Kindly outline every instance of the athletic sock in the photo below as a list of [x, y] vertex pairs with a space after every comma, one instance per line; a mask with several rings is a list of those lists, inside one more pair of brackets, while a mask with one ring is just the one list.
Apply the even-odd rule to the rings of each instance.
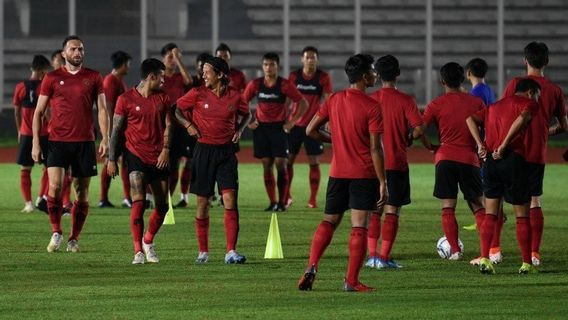
[[288, 171], [285, 169], [281, 170], [277, 170], [277, 184], [279, 196], [279, 203], [283, 204], [285, 205], [287, 201], [289, 185]]
[[530, 208], [530, 215], [531, 237], [531, 251], [538, 253], [540, 252], [540, 246], [542, 238], [543, 232], [544, 220], [543, 213], [541, 207]]
[[320, 167], [318, 163], [314, 165], [310, 165], [309, 170], [310, 195], [310, 203], [316, 203], [317, 195], [320, 183], [321, 175]]
[[69, 170], [66, 170], [62, 186], [62, 201], [63, 205], [67, 205], [71, 204], [71, 186], [73, 178], [71, 176]]
[[20, 186], [21, 192], [25, 202], [30, 202], [32, 201], [31, 196], [31, 188], [32, 184], [31, 177], [31, 171], [22, 169], [20, 172]]
[[369, 251], [369, 257], [378, 257], [377, 248], [378, 241], [381, 233], [381, 215], [377, 212], [373, 212], [370, 216], [369, 224], [368, 229], [368, 239], [367, 239]]
[[271, 203], [276, 203], [275, 190], [275, 183], [274, 176], [272, 170], [268, 171], [264, 171], [264, 182], [267, 194]]
[[48, 169], [44, 168], [42, 170], [41, 184], [40, 188], [39, 197], [43, 197], [47, 195], [49, 186], [49, 179], [48, 175], [47, 170]]
[[532, 264], [531, 255], [531, 227], [530, 222], [531, 222], [529, 217], [516, 217], [516, 232], [518, 244], [520, 248], [523, 262], [526, 263]]
[[485, 217], [485, 212], [486, 214], [485, 208], [480, 208], [482, 209], [478, 209], [474, 214], [476, 223], [476, 228], [478, 232], [479, 233]]
[[201, 219], [195, 217], [195, 222], [196, 234], [198, 242], [199, 252], [208, 252], [208, 245], [209, 223], [209, 217]]
[[333, 237], [335, 229], [335, 225], [331, 223], [326, 221], [322, 221], [318, 226], [314, 234], [311, 246], [310, 252], [309, 265], [313, 265], [317, 266], [323, 254], [327, 247], [330, 243]]
[[100, 194], [100, 201], [108, 201], [108, 193], [110, 186], [111, 181], [111, 177], [107, 174], [107, 164], [105, 163], [101, 171], [100, 176], [100, 189], [101, 187]]
[[293, 176], [294, 176], [294, 169], [293, 165], [288, 164], [287, 166], [288, 180], [288, 185], [286, 198], [286, 202], [290, 199], [292, 198], [291, 192]]
[[449, 208], [447, 207], [442, 209], [442, 228], [449, 244], [451, 249], [451, 253], [460, 252], [461, 250], [459, 246], [458, 233], [458, 226], [457, 221], [455, 215], [455, 208]]
[[365, 256], [367, 248], [367, 229], [362, 227], [353, 227], [350, 235], [349, 244], [349, 256], [347, 272], [346, 277], [346, 282], [351, 285], [355, 285], [359, 283], [359, 273], [361, 269]]
[[236, 249], [237, 239], [238, 241], [239, 225], [239, 217], [238, 210], [234, 209], [224, 209], [224, 223], [226, 238], [226, 252]]
[[121, 162], [122, 163], [121, 168], [120, 174], [121, 176], [122, 184], [124, 199], [131, 199], [130, 188], [130, 183], [129, 179], [128, 168], [126, 167], [124, 159], [122, 159]]
[[132, 203], [130, 218], [130, 227], [133, 240], [134, 249], [135, 253], [142, 251], [142, 241], [144, 226], [144, 221], [143, 216], [145, 208], [145, 204], [143, 200], [137, 200]]
[[187, 194], [189, 191], [191, 176], [191, 169], [184, 166], [184, 169], [183, 167], [180, 181], [180, 190], [182, 194]]
[[480, 230], [480, 252], [482, 258], [488, 258], [489, 256], [490, 245], [492, 240], [493, 232], [494, 234], [495, 225], [497, 222], [497, 216], [493, 214], [485, 214], [485, 218], [483, 219], [483, 223]]
[[385, 216], [382, 227], [382, 237], [381, 250], [379, 258], [383, 260], [389, 260], [392, 248], [394, 244], [398, 230], [399, 218], [395, 213], [387, 213]]
[[62, 201], [59, 197], [58, 199], [48, 196], [47, 201], [48, 214], [49, 218], [52, 228], [52, 232], [56, 232], [62, 234], [61, 224], [62, 208]]
[[150, 216], [148, 228], [144, 236], [144, 242], [147, 244], [152, 244], [154, 240], [155, 235], [156, 235], [163, 224], [166, 215], [168, 210], [168, 204], [160, 204], [156, 205]]
[[82, 230], [88, 214], [89, 205], [88, 202], [81, 202], [75, 201], [72, 208], [71, 213], [72, 217], [72, 228], [71, 233], [68, 240], [78, 240]]
[[502, 230], [504, 223], [504, 214], [503, 210], [500, 210], [499, 214], [496, 221], [491, 243], [490, 249], [499, 249], [498, 251], [500, 251], [500, 237], [502, 232]]

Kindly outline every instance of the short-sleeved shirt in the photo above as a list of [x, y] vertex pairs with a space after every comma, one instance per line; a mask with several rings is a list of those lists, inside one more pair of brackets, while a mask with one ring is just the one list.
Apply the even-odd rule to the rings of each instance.
[[246, 86], [246, 78], [243, 72], [239, 70], [234, 68], [230, 68], [229, 77], [230, 82], [229, 85], [230, 86], [236, 89], [238, 90], [236, 91], [242, 92], [245, 90]]
[[[310, 77], [303, 73], [302, 68], [293, 72], [291, 72], [288, 79], [291, 83], [295, 84], [297, 89], [301, 92], [303, 96], [308, 102], [308, 108], [302, 117], [297, 121], [296, 126], [302, 127], [306, 127], [319, 109], [321, 104], [321, 100], [324, 94], [330, 94], [332, 91], [332, 85], [330, 77], [328, 73], [319, 69], [316, 70], [315, 74]], [[289, 114], [291, 119], [296, 113], [298, 109], [299, 103], [294, 103], [292, 106], [292, 112]]]
[[256, 96], [258, 104], [256, 111], [256, 118], [258, 122], [265, 123], [283, 122], [286, 120], [287, 112], [286, 98], [290, 98], [294, 102], [298, 102], [303, 98], [301, 93], [296, 88], [294, 84], [285, 78], [278, 77], [276, 83], [272, 86], [267, 86], [263, 76], [249, 82], [243, 94], [244, 101], [248, 103]]
[[109, 114], [113, 114], [116, 103], [119, 96], [128, 90], [126, 83], [121, 79], [110, 73], [104, 77], [103, 84], [103, 88], [105, 96], [107, 102], [107, 106], [109, 109]]
[[[21, 122], [19, 132], [22, 135], [32, 136], [33, 132], [32, 128], [34, 112], [37, 104], [38, 96], [41, 84], [41, 80], [27, 80], [18, 83], [15, 88], [13, 99], [13, 106], [21, 108]], [[41, 127], [40, 134], [42, 136], [48, 135], [48, 122], [44, 119]]]
[[363, 179], [377, 178], [371, 157], [370, 144], [370, 133], [382, 133], [382, 117], [380, 111], [379, 103], [360, 90], [354, 89], [347, 89], [333, 94], [322, 105], [317, 114], [320, 118], [329, 120], [333, 154], [331, 163], [330, 176], [334, 178]]
[[175, 101], [185, 94], [189, 90], [189, 86], [184, 83], [184, 79], [181, 73], [178, 72], [173, 74], [172, 76], [164, 76], [164, 82], [161, 88], [162, 91], [167, 94], [171, 102]]
[[408, 171], [407, 148], [407, 143], [408, 127], [412, 128], [420, 126], [423, 122], [416, 104], [412, 97], [394, 88], [383, 88], [370, 95], [373, 99], [379, 102], [383, 121], [384, 133], [382, 137], [383, 148], [385, 157], [385, 169], [390, 170]]
[[[535, 80], [541, 87], [541, 95], [539, 99], [540, 110], [529, 123], [529, 129], [526, 138], [526, 145], [530, 147], [527, 151], [526, 158], [527, 162], [542, 164], [546, 163], [546, 155], [548, 136], [548, 130], [549, 122], [553, 116], [560, 119], [566, 115], [566, 104], [565, 97], [560, 87], [551, 82], [549, 79], [539, 76], [528, 76], [528, 78]], [[511, 80], [504, 91], [503, 97], [513, 96], [515, 93], [515, 88], [519, 80], [525, 77], [518, 77]]]
[[219, 97], [210, 89], [203, 86], [191, 90], [185, 95], [177, 100], [177, 106], [181, 111], [192, 112], [192, 120], [198, 129], [201, 135], [197, 142], [212, 145], [225, 145], [231, 143], [236, 130], [237, 115], [244, 115], [248, 114], [249, 110], [248, 104], [243, 101], [241, 93], [234, 88], [229, 86], [223, 94]]
[[172, 104], [169, 98], [165, 93], [161, 92], [154, 93], [147, 97], [141, 95], [136, 88], [132, 88], [118, 98], [114, 114], [125, 117], [126, 128], [125, 130], [126, 148], [148, 165], [156, 165], [159, 156], [163, 148], [163, 142], [166, 115], [169, 111]]
[[82, 67], [76, 74], [69, 73], [66, 68], [62, 67], [47, 74], [42, 82], [40, 94], [49, 97], [50, 112], [51, 111], [49, 123], [49, 141], [72, 142], [95, 141], [95, 130], [93, 118], [93, 107], [99, 95], [104, 93], [103, 88], [103, 80], [101, 74], [94, 70]]
[[[489, 108], [484, 108], [476, 112], [475, 116], [479, 118], [483, 123], [486, 134], [485, 141], [488, 153], [490, 153], [499, 147], [507, 135], [514, 121], [524, 112], [530, 112], [532, 117], [538, 112], [539, 106], [534, 100], [524, 97], [513, 95], [515, 96], [505, 97], [497, 102]], [[525, 158], [527, 149], [524, 142], [527, 129], [522, 129], [511, 141], [508, 146], [509, 149]]]
[[485, 107], [482, 100], [467, 93], [459, 92], [451, 92], [444, 94], [430, 102], [426, 108], [424, 113], [423, 120], [427, 125], [431, 124], [435, 124], [438, 130], [440, 142], [440, 146], [435, 155], [435, 164], [442, 160], [449, 160], [479, 167], [479, 161], [476, 148], [476, 144], [466, 124], [466, 119], [476, 112]]
[[494, 93], [490, 87], [487, 84], [483, 83], [478, 83], [471, 89], [470, 94], [479, 98], [483, 101], [486, 106], [489, 106], [495, 102], [496, 98]]

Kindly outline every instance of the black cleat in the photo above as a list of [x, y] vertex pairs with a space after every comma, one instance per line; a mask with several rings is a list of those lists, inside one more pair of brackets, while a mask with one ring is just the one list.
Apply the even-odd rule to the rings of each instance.
[[188, 206], [186, 205], [188, 205], [186, 201], [182, 199], [183, 200], [181, 200], [173, 207], [176, 208], [184, 208]]
[[298, 283], [298, 289], [302, 291], [311, 291], [312, 289], [313, 284], [315, 280], [316, 274], [317, 273], [315, 265], [312, 265], [301, 277]]
[[106, 200], [101, 200], [98, 205], [99, 208], [113, 208], [115, 207], [110, 201]]
[[47, 214], [48, 212], [47, 204], [47, 200], [44, 198], [43, 198], [37, 203], [36, 208], [41, 211], [42, 211]]
[[276, 205], [276, 209], [273, 211], [280, 212], [286, 212], [287, 210], [287, 209], [286, 205], [282, 204], [283, 203], [279, 203]]
[[278, 209], [278, 204], [276, 203], [270, 203], [268, 207], [263, 211], [268, 212], [277, 211]]

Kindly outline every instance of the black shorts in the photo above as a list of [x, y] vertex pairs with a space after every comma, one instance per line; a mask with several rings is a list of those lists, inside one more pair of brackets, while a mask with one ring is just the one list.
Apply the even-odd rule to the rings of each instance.
[[533, 163], [527, 162], [528, 170], [528, 176], [529, 192], [531, 197], [535, 197], [543, 195], [543, 181], [544, 177], [545, 165], [543, 164]]
[[301, 146], [304, 145], [307, 155], [319, 155], [323, 154], [323, 143], [310, 137], [306, 135], [306, 127], [296, 126], [293, 127], [288, 135], [289, 150], [291, 154], [297, 155], [300, 151]]
[[288, 148], [288, 140], [286, 132], [283, 129], [283, 122], [279, 122], [275, 123], [259, 123], [259, 126], [253, 131], [253, 141], [254, 157], [257, 158], [277, 158], [275, 157], [287, 158], [289, 153]]
[[215, 183], [217, 183], [220, 190], [233, 189], [238, 191], [238, 162], [235, 153], [235, 148], [233, 144], [225, 145], [210, 145], [197, 142], [193, 157], [191, 172], [190, 192], [200, 196], [209, 197], [215, 194]]
[[469, 201], [474, 201], [483, 195], [483, 188], [480, 171], [478, 167], [454, 161], [446, 160], [441, 160], [436, 166], [434, 193], [433, 194], [436, 198], [443, 199], [457, 199], [458, 191], [458, 185], [465, 199]]
[[387, 188], [389, 196], [387, 200], [386, 204], [397, 207], [402, 207], [403, 205], [407, 205], [411, 203], [410, 196], [410, 184], [409, 171], [391, 170], [386, 170]]
[[341, 214], [349, 209], [373, 211], [377, 209], [378, 191], [378, 179], [349, 179], [329, 177], [326, 196], [325, 213], [328, 214]]
[[[530, 201], [530, 195], [528, 183], [528, 173], [527, 164], [524, 158], [518, 154], [510, 151], [504, 155], [504, 159], [496, 160], [489, 156], [484, 164], [484, 189], [485, 197], [491, 199], [496, 199], [504, 197], [505, 201], [514, 205], [523, 205]], [[488, 151], [488, 154], [491, 155], [492, 151]]]
[[[34, 165], [34, 162], [31, 155], [33, 144], [33, 136], [21, 135], [20, 138], [18, 153], [17, 158], [17, 164], [22, 165], [20, 166], [30, 167]], [[48, 136], [40, 136], [40, 146], [43, 158], [39, 162], [45, 165], [48, 154]]]
[[48, 141], [48, 148], [47, 167], [58, 167], [66, 169], [71, 167], [72, 176], [76, 178], [81, 178], [97, 176], [97, 167], [95, 141], [75, 142]]
[[140, 172], [144, 174], [144, 179], [145, 183], [150, 183], [157, 180], [160, 181], [167, 181], [169, 178], [169, 172], [168, 168], [163, 169], [159, 169], [154, 165], [147, 164], [143, 162], [140, 158], [131, 152], [126, 148], [123, 153], [123, 158], [127, 168], [129, 174], [133, 172]]
[[196, 138], [189, 135], [186, 129], [178, 125], [174, 125], [172, 134], [173, 136], [171, 144], [170, 153], [170, 168], [177, 168], [179, 163], [179, 159], [182, 157], [192, 158], [193, 152], [194, 147], [195, 149]]

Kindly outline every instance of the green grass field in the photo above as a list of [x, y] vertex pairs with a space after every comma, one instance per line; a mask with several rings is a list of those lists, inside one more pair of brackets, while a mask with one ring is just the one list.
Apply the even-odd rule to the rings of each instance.
[[[0, 165], [0, 238], [2, 257], [0, 264], [0, 318], [37, 319], [59, 318], [136, 319], [154, 318], [185, 319], [251, 318], [274, 319], [360, 319], [368, 318], [393, 319], [565, 319], [568, 312], [568, 254], [566, 248], [568, 241], [567, 199], [565, 185], [568, 180], [568, 167], [564, 165], [547, 165], [544, 196], [545, 230], [542, 251], [543, 264], [539, 274], [523, 276], [516, 274], [521, 261], [515, 238], [515, 223], [508, 206], [509, 221], [505, 224], [502, 240], [505, 261], [496, 267], [496, 276], [483, 276], [467, 262], [478, 254], [477, 233], [463, 230], [459, 235], [465, 245], [465, 259], [456, 263], [440, 259], [434, 248], [441, 234], [439, 202], [432, 197], [433, 165], [415, 165], [411, 167], [413, 194], [413, 203], [403, 209], [398, 237], [392, 255], [405, 268], [394, 271], [362, 270], [361, 277], [363, 282], [379, 289], [371, 294], [346, 293], [341, 290], [347, 259], [348, 218], [337, 231], [335, 238], [325, 254], [312, 292], [299, 292], [295, 286], [305, 266], [313, 232], [321, 217], [321, 209], [305, 209], [308, 196], [307, 165], [296, 165], [293, 189], [294, 204], [290, 211], [278, 215], [285, 260], [263, 260], [271, 214], [261, 211], [268, 204], [262, 181], [260, 164], [240, 166], [241, 193], [240, 204], [241, 221], [239, 251], [248, 257], [246, 265], [227, 265], [223, 264], [224, 240], [221, 208], [211, 210], [210, 261], [207, 265], [194, 265], [197, 249], [193, 221], [194, 198], [189, 209], [175, 211], [176, 225], [164, 226], [156, 239], [157, 251], [162, 261], [156, 265], [131, 266], [133, 256], [127, 209], [99, 209], [92, 206], [81, 240], [81, 254], [64, 253], [48, 254], [45, 248], [51, 236], [47, 217], [42, 213], [23, 214], [18, 211], [24, 206], [19, 191], [19, 171], [16, 165]], [[473, 219], [464, 202], [458, 204], [458, 220], [463, 225], [472, 223]], [[114, 180], [111, 201], [117, 204], [121, 199], [119, 181]], [[99, 188], [97, 178], [91, 188], [91, 205], [97, 204]], [[64, 233], [70, 232], [70, 217], [63, 217]], [[320, 190], [319, 205], [323, 207], [325, 185]], [[328, 167], [324, 165], [322, 176], [326, 176]]]

